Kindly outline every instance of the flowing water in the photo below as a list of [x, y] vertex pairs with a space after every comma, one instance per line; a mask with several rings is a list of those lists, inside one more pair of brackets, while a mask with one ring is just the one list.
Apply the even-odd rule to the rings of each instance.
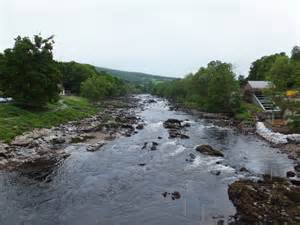
[[[76, 144], [69, 146], [66, 150], [70, 152], [71, 156], [59, 164], [50, 162], [44, 163], [42, 167], [25, 168], [17, 172], [0, 172], [0, 224], [7, 225], [107, 225], [150, 225], [217, 224], [217, 220], [224, 220], [226, 225], [236, 210], [228, 198], [227, 190], [229, 183], [246, 176], [257, 176], [265, 173], [280, 176], [285, 176], [286, 171], [291, 170], [294, 163], [264, 141], [253, 135], [242, 135], [235, 132], [231, 129], [218, 127], [206, 121], [182, 112], [170, 111], [167, 102], [162, 99], [156, 99], [157, 103], [147, 103], [145, 109], [137, 112], [139, 116], [143, 118], [146, 124], [145, 128], [131, 137], [121, 137], [104, 146], [102, 150], [95, 152], [86, 152], [86, 144]], [[163, 121], [170, 118], [175, 118], [188, 121], [191, 125], [186, 132], [190, 139], [169, 139], [167, 130], [163, 128]], [[224, 158], [205, 156], [195, 151], [195, 145], [208, 144], [223, 150]], [[152, 151], [148, 148], [142, 149], [144, 142], [158, 142], [157, 151]], [[176, 191], [180, 192], [180, 198], [173, 200], [171, 194], [164, 197], [162, 193]], [[154, 97], [147, 95], [139, 95], [140, 100], [146, 100]], [[251, 173], [239, 172], [240, 167], [246, 167]], [[193, 162], [188, 161], [190, 152], [196, 156]], [[220, 174], [216, 175], [219, 170]]]

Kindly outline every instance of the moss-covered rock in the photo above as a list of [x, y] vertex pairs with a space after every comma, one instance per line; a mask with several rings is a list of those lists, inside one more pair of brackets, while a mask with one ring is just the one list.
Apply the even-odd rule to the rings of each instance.
[[300, 187], [294, 186], [287, 180], [282, 178], [272, 178], [268, 176], [264, 176], [263, 180], [256, 181], [248, 180], [243, 180], [237, 181], [230, 185], [228, 191], [229, 197], [237, 209], [236, 220], [233, 224], [249, 224], [253, 225], [258, 224], [295, 224], [300, 223]]

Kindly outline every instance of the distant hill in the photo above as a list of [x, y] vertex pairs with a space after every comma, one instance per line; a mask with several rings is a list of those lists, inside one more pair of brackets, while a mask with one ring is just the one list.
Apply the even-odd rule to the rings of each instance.
[[138, 72], [134, 72], [124, 71], [106, 68], [100, 67], [96, 67], [97, 70], [106, 72], [113, 76], [114, 76], [129, 82], [131, 83], [143, 85], [148, 84], [154, 82], [154, 83], [164, 81], [171, 81], [177, 78], [167, 77], [161, 76], [143, 73]]

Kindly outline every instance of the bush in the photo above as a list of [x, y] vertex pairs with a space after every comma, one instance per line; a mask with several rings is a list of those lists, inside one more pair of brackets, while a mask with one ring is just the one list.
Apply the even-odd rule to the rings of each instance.
[[289, 117], [288, 124], [289, 128], [293, 131], [291, 132], [300, 133], [300, 116], [295, 116], [290, 118]]
[[126, 93], [126, 88], [122, 81], [121, 81], [117, 78], [108, 75], [104, 73], [96, 75], [95, 75], [89, 78], [81, 84], [81, 96], [82, 96], [89, 99], [90, 100], [95, 102], [107, 97], [111, 97], [118, 96], [122, 95]]

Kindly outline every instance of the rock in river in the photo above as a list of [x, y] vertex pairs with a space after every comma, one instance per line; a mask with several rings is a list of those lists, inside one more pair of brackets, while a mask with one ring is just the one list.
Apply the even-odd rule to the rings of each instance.
[[164, 128], [171, 129], [180, 129], [181, 127], [181, 121], [177, 119], [170, 119], [166, 120], [163, 124]]
[[99, 150], [100, 148], [106, 144], [106, 142], [104, 141], [100, 141], [100, 142], [93, 144], [89, 146], [88, 146], [86, 150], [92, 152]]
[[292, 171], [288, 171], [286, 174], [286, 175], [288, 178], [293, 177], [297, 176], [296, 175], [296, 173]]
[[215, 149], [209, 145], [201, 145], [196, 147], [196, 151], [200, 152], [207, 155], [220, 157], [224, 157], [223, 153], [218, 150]]
[[144, 125], [143, 124], [139, 124], [136, 126], [137, 127], [135, 128], [140, 130], [144, 128]]

